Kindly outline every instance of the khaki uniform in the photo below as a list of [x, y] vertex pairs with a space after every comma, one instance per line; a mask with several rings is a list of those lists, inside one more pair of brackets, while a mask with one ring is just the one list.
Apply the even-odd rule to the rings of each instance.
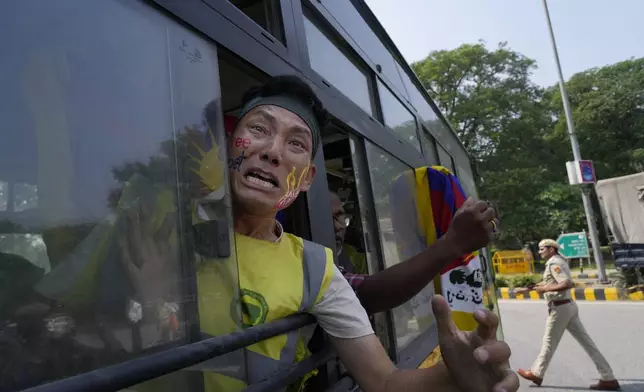
[[[565, 330], [569, 331], [590, 357], [595, 364], [602, 380], [615, 380], [613, 373], [606, 359], [600, 352], [586, 331], [578, 315], [578, 307], [572, 299], [570, 290], [544, 293], [544, 298], [548, 301], [549, 313], [540, 353], [531, 369], [532, 373], [542, 379]], [[572, 279], [567, 261], [561, 255], [555, 255], [549, 259], [546, 264], [543, 279], [546, 285], [553, 284]], [[562, 303], [568, 299], [568, 303]]]

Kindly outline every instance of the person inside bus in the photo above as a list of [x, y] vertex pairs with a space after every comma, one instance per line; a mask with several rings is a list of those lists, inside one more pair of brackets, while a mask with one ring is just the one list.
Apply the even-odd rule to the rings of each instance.
[[463, 255], [468, 254], [484, 247], [490, 242], [491, 233], [484, 215], [475, 214], [477, 208], [493, 216], [494, 212], [483, 202], [468, 204], [455, 214], [446, 235], [442, 236], [434, 243], [427, 247], [416, 247], [405, 261], [372, 275], [357, 273], [352, 268], [354, 264], [348, 255], [345, 255], [346, 214], [342, 201], [336, 192], [329, 191], [333, 217], [338, 259], [338, 267], [354, 290], [363, 306], [370, 314], [395, 308], [410, 300], [432, 281], [446, 265]]
[[356, 276], [363, 276], [368, 274], [366, 256], [364, 252], [359, 251], [357, 246], [353, 245], [358, 243], [360, 234], [357, 228], [350, 226], [350, 217], [345, 210], [344, 205], [340, 197], [336, 192], [329, 190], [336, 245], [335, 250], [338, 268], [345, 274], [349, 273], [356, 274]]
[[[333, 251], [285, 232], [275, 217], [277, 212], [288, 207], [300, 193], [308, 191], [317, 170], [312, 161], [320, 145], [320, 132], [326, 120], [326, 113], [320, 101], [307, 83], [295, 76], [272, 77], [266, 84], [251, 89], [244, 96], [239, 119], [228, 140], [228, 166], [233, 208], [237, 269], [230, 276], [238, 275], [239, 293], [224, 305], [225, 299], [201, 292], [218, 287], [217, 281], [207, 282], [197, 274], [198, 283], [200, 320], [212, 318], [210, 314], [220, 308], [229, 309], [229, 315], [241, 301], [242, 324], [244, 328], [273, 321], [300, 312], [310, 312], [329, 336], [337, 354], [364, 391], [411, 391], [432, 389], [450, 391], [517, 391], [519, 378], [509, 368], [510, 349], [506, 343], [495, 339], [499, 320], [495, 315], [482, 309], [476, 315], [480, 326], [475, 332], [462, 332], [453, 325], [449, 306], [442, 297], [435, 298], [432, 303], [437, 322], [444, 361], [428, 369], [397, 370], [373, 330], [366, 312], [346, 280], [335, 265]], [[302, 349], [308, 342], [296, 331], [251, 345], [245, 349], [247, 376], [239, 383], [229, 382], [236, 374], [207, 372], [204, 378], [207, 390], [242, 390], [245, 384], [258, 382], [302, 359]], [[209, 160], [202, 165], [204, 170], [218, 166]], [[228, 268], [205, 262], [201, 268]], [[216, 334], [206, 328], [201, 321], [202, 332]], [[197, 171], [206, 177], [213, 177], [203, 171]]]

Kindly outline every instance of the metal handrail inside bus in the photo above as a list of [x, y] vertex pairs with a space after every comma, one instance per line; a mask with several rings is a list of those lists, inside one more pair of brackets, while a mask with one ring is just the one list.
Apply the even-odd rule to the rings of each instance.
[[[309, 314], [302, 313], [226, 335], [206, 339], [135, 359], [38, 386], [24, 390], [28, 392], [99, 392], [117, 391], [194, 365], [248, 346], [266, 339], [292, 331], [314, 323], [316, 319]], [[332, 357], [332, 353], [327, 349], [310, 357], [303, 362], [292, 366], [274, 376], [275, 380], [266, 380], [248, 388], [255, 392], [274, 390], [278, 385], [285, 386], [307, 373]]]
[[296, 381], [328, 361], [334, 357], [334, 352], [328, 347], [301, 362], [294, 364], [287, 368], [273, 375], [269, 378], [258, 383], [250, 386], [244, 389], [243, 392], [265, 392], [278, 390]]

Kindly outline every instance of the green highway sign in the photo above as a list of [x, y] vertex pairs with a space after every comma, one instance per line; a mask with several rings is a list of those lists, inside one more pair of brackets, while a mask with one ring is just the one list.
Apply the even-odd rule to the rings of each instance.
[[561, 234], [556, 241], [559, 245], [559, 251], [561, 255], [567, 258], [585, 258], [589, 257], [589, 252], [587, 238], [585, 232], [579, 232], [577, 233], [571, 233]]

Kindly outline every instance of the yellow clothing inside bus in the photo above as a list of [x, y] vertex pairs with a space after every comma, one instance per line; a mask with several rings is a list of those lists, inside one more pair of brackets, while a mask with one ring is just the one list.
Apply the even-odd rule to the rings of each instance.
[[[156, 184], [141, 174], [135, 173], [124, 183], [120, 197], [111, 218], [98, 223], [73, 251], [69, 252], [57, 266], [36, 285], [36, 290], [43, 296], [57, 301], [69, 308], [80, 308], [91, 306], [97, 295], [99, 285], [98, 278], [101, 265], [105, 262], [111, 247], [115, 247], [117, 236], [122, 235], [125, 222], [125, 216], [129, 208], [139, 208], [143, 202], [149, 209], [144, 220], [146, 224], [144, 228], [146, 235], [152, 236], [156, 234], [168, 218], [172, 218], [176, 211], [175, 195], [172, 189], [164, 185]], [[178, 233], [173, 225], [166, 240], [174, 250], [178, 245]]]
[[[198, 267], [197, 278], [201, 329], [203, 333], [215, 336], [224, 335], [243, 328], [280, 319], [298, 312], [302, 304], [305, 273], [303, 266], [303, 239], [284, 232], [280, 241], [274, 243], [236, 234], [236, 253], [239, 287], [239, 295], [235, 287], [237, 281], [234, 260], [207, 260]], [[229, 376], [211, 371], [204, 371], [205, 391], [239, 391], [246, 387], [246, 375]], [[279, 360], [282, 349], [287, 343], [287, 335], [283, 334], [249, 346], [247, 350], [275, 360]], [[321, 286], [314, 302], [319, 303], [333, 276], [333, 256], [330, 250], [326, 248], [326, 262]], [[299, 362], [309, 355], [304, 339], [298, 335], [297, 348], [294, 362]]]
[[354, 273], [359, 274], [368, 274], [368, 270], [366, 257], [365, 253], [359, 252], [354, 246], [344, 243], [342, 249], [342, 251], [349, 261], [350, 261], [354, 268]]

